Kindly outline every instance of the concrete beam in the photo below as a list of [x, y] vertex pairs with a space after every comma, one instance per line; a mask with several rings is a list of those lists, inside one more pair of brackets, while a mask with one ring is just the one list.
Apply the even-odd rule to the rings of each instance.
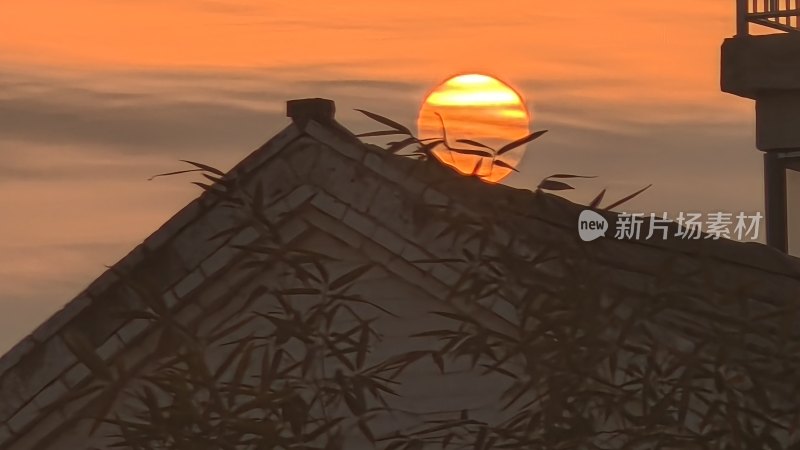
[[773, 91], [800, 90], [800, 33], [781, 33], [759, 36], [741, 36], [725, 39], [721, 53], [721, 91], [757, 100], [763, 91]]
[[721, 91], [756, 100], [756, 145], [759, 150], [770, 151], [800, 148], [800, 33], [781, 33], [761, 36], [739, 36], [725, 40], [722, 46]]
[[770, 151], [800, 148], [800, 89], [791, 91], [762, 91], [756, 99], [756, 147], [763, 151]]

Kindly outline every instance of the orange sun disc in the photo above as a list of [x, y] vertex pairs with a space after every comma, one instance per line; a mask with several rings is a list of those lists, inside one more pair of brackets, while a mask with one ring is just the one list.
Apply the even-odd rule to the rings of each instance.
[[[474, 141], [496, 150], [504, 145], [527, 135], [531, 119], [523, 99], [513, 88], [496, 78], [481, 74], [463, 74], [449, 78], [428, 94], [420, 110], [418, 120], [418, 135], [422, 139], [443, 137], [442, 121], [445, 128], [448, 145], [457, 150], [450, 150], [441, 145], [435, 148], [434, 154], [440, 161], [453, 167], [465, 174], [477, 173], [483, 180], [497, 183], [513, 171], [505, 166], [517, 167], [524, 153], [524, 145], [498, 156], [493, 150], [457, 141], [462, 140]], [[459, 153], [458, 149], [468, 150], [469, 154]], [[474, 152], [486, 152], [483, 156]]]

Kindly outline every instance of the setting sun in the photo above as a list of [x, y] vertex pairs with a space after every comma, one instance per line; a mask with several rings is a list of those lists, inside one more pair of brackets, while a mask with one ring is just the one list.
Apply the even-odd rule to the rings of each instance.
[[[418, 124], [420, 138], [441, 137], [443, 121], [450, 146], [474, 150], [481, 149], [458, 140], [468, 140], [479, 142], [495, 149], [527, 135], [529, 131], [530, 117], [523, 98], [513, 89], [505, 83], [491, 76], [480, 74], [463, 74], [448, 79], [428, 94], [419, 113]], [[524, 154], [523, 145], [495, 159], [501, 163], [492, 163], [492, 158], [474, 155], [459, 154], [442, 147], [437, 148], [434, 153], [443, 162], [454, 167], [464, 173], [472, 173], [480, 161], [478, 173], [485, 181], [497, 182], [510, 174], [512, 170], [502, 165], [516, 167]]]

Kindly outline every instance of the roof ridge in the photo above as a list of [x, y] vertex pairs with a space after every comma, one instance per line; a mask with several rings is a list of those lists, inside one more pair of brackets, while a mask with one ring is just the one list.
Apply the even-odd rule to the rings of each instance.
[[[477, 206], [494, 205], [505, 211], [511, 211], [522, 217], [548, 222], [564, 230], [572, 230], [577, 238], [577, 220], [580, 212], [588, 209], [597, 212], [614, 224], [623, 213], [593, 208], [545, 191], [511, 187], [497, 183], [489, 183], [474, 177], [465, 176], [440, 164], [420, 164], [419, 169], [411, 171], [411, 175], [425, 178], [435, 190], [449, 195], [452, 199]], [[668, 225], [671, 232], [667, 239], [616, 239], [609, 237], [599, 238], [611, 242], [644, 247], [691, 256], [708, 256], [726, 263], [800, 280], [800, 258], [785, 254], [764, 244], [756, 242], [742, 242], [721, 237], [717, 239], [680, 239], [674, 237], [679, 225], [671, 220]], [[410, 158], [386, 152], [383, 156], [395, 161], [406, 160]], [[360, 143], [376, 151], [380, 146]], [[644, 216], [646, 226], [651, 218]]]

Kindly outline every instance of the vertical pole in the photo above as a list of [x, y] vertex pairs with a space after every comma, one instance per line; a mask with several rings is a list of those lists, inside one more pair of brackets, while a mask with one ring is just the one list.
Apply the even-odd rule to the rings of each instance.
[[736, 4], [737, 8], [736, 17], [737, 25], [736, 36], [745, 36], [749, 34], [748, 23], [747, 19], [748, 7], [748, 0], [735, 0], [738, 2]]
[[[783, 11], [789, 12], [788, 11], [790, 10], [791, 6], [791, 1], [789, 0], [785, 0], [784, 3], [784, 7]], [[784, 24], [788, 26], [792, 26], [791, 20], [792, 16], [787, 15], [784, 19]]]
[[765, 205], [766, 235], [768, 245], [784, 252], [788, 252], [787, 221], [787, 199], [785, 170], [776, 152], [764, 152]]

